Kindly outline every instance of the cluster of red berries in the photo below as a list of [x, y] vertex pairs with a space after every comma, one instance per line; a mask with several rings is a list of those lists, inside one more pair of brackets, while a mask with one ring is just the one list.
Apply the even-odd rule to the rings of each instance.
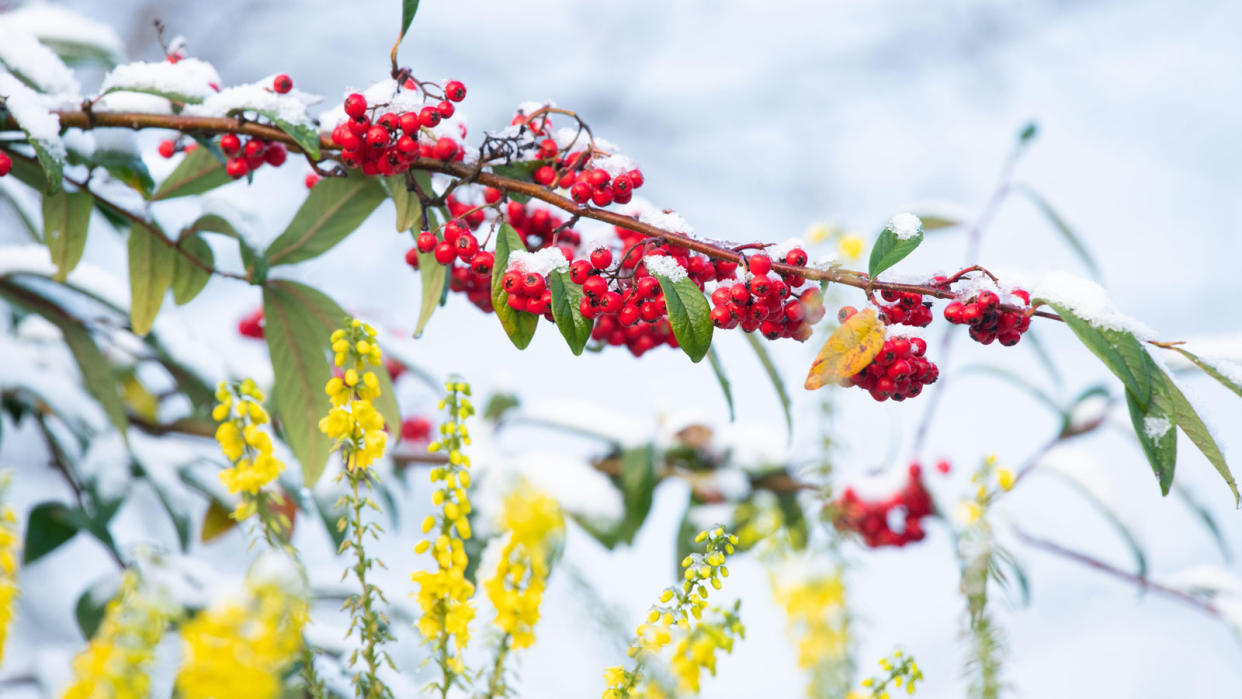
[[[1017, 344], [1030, 325], [1030, 317], [1022, 310], [1001, 308], [998, 294], [984, 289], [965, 301], [956, 300], [949, 303], [944, 310], [944, 316], [950, 323], [970, 325], [969, 333], [971, 338], [985, 345], [989, 344], [995, 340], [1005, 347]], [[1015, 289], [1010, 293], [1022, 301], [1023, 305], [1029, 305], [1029, 293], [1022, 289]]]
[[[332, 139], [342, 149], [341, 160], [346, 167], [360, 168], [365, 175], [383, 175], [388, 176], [405, 172], [413, 161], [420, 156], [442, 160], [462, 160], [464, 152], [455, 140], [446, 136], [419, 141], [420, 130], [433, 128], [456, 113], [454, 103], [465, 99], [466, 89], [460, 81], [448, 81], [444, 87], [445, 99], [433, 105], [427, 105], [416, 111], [388, 112], [380, 114], [372, 121], [372, 115], [379, 107], [370, 107], [362, 94], [352, 93], [344, 99], [344, 110], [349, 119], [332, 130]], [[406, 87], [417, 87], [411, 80]]]
[[[413, 268], [418, 266], [417, 252], [433, 254], [437, 264], [450, 266], [450, 290], [465, 292], [472, 303], [486, 311], [491, 311], [490, 281], [494, 257], [492, 252], [480, 250], [480, 245], [476, 237], [468, 228], [468, 224], [460, 219], [453, 219], [441, 227], [442, 239], [428, 231], [421, 232], [416, 238], [416, 246], [407, 252], [406, 260]], [[459, 260], [463, 265], [454, 265]]]
[[287, 158], [287, 151], [281, 143], [275, 143], [252, 137], [243, 142], [236, 134], [229, 133], [222, 136], [220, 140], [221, 151], [228, 157], [225, 168], [228, 175], [235, 179], [242, 177], [266, 164], [276, 167], [283, 165]]
[[[881, 292], [881, 297], [885, 303], [875, 304], [880, 308], [884, 320], [889, 324], [901, 324], [916, 327], [925, 327], [931, 324], [933, 318], [931, 301], [924, 301], [923, 295], [915, 292], [900, 292], [886, 289]], [[932, 280], [933, 285], [944, 281], [944, 277], [937, 277]]]
[[551, 320], [551, 293], [546, 279], [543, 275], [516, 267], [510, 267], [502, 278], [502, 287], [507, 293], [507, 305], [515, 310], [545, 316]]
[[[758, 254], [749, 257], [747, 263], [751, 278], [731, 284], [722, 283], [711, 294], [712, 305], [711, 320], [716, 327], [723, 329], [741, 328], [746, 332], [758, 331], [771, 340], [785, 337], [804, 341], [812, 335], [811, 326], [823, 317], [822, 296], [818, 289], [812, 287], [798, 293], [805, 280], [799, 275], [778, 273], [774, 279], [770, 274], [772, 265], [769, 255]], [[807, 264], [807, 253], [799, 247], [785, 253], [785, 263], [801, 266]]]
[[[903, 547], [909, 543], [923, 540], [925, 533], [921, 520], [934, 514], [934, 506], [930, 495], [923, 484], [921, 467], [916, 463], [909, 466], [907, 483], [897, 492], [886, 498], [878, 500], [867, 500], [860, 498], [852, 488], [846, 488], [839, 499], [833, 502], [834, 524], [839, 531], [856, 532], [862, 536], [864, 544], [873, 548], [888, 546]], [[901, 524], [900, 530], [893, 530], [894, 519]]]
[[263, 312], [260, 307], [238, 321], [238, 333], [243, 336], [255, 339], [262, 339], [265, 337]]
[[[661, 285], [648, 271], [637, 256], [631, 256], [617, 265], [616, 289], [609, 282], [609, 271], [614, 264], [612, 250], [601, 247], [592, 251], [587, 258], [574, 260], [569, 269], [571, 281], [582, 285], [584, 296], [578, 308], [584, 317], [596, 321], [592, 331], [592, 339], [613, 346], [625, 346], [636, 358], [659, 346], [679, 347], [667, 317], [667, 306]], [[673, 257], [684, 268], [688, 266], [687, 257]], [[632, 275], [621, 277], [618, 273], [623, 269], [633, 269]]]
[[[925, 386], [935, 382], [939, 375], [938, 367], [924, 356], [927, 348], [926, 340], [918, 337], [890, 336], [884, 341], [880, 351], [868, 365], [855, 374], [840, 380], [843, 387], [857, 386], [869, 392], [876, 401], [891, 399], [899, 402], [919, 395]], [[856, 311], [853, 307], [845, 306], [838, 314], [842, 323], [848, 320]]]
[[[613, 203], [625, 204], [630, 202], [634, 191], [642, 186], [644, 178], [640, 170], [634, 169], [613, 176], [602, 168], [584, 168], [586, 153], [579, 151], [567, 155], [559, 161], [557, 169], [550, 165], [541, 166], [532, 173], [533, 182], [545, 186], [556, 184], [561, 188], [568, 189], [571, 197], [576, 203], [583, 204], [590, 202], [599, 208]], [[547, 138], [540, 150], [541, 155], [549, 143], [555, 155], [555, 142]]]
[[11, 159], [6, 153], [0, 152], [0, 177], [6, 176], [11, 171], [12, 163]]
[[402, 440], [413, 443], [427, 443], [431, 440], [432, 423], [427, 417], [421, 416], [402, 419], [401, 428], [401, 436]]

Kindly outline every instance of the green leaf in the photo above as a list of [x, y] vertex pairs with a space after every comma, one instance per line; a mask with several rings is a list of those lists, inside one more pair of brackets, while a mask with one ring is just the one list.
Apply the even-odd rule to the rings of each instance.
[[1023, 195], [1040, 211], [1053, 227], [1060, 234], [1091, 273], [1097, 278], [1102, 277], [1102, 272], [1081, 239], [1045, 198], [1032, 189], [1026, 186], [1018, 186], [1017, 191]]
[[29, 513], [27, 523], [23, 548], [23, 565], [29, 565], [60, 546], [76, 535], [81, 528], [79, 521], [68, 506], [58, 502], [44, 502], [34, 507]]
[[[327, 357], [328, 335], [323, 332], [323, 323], [303, 306], [304, 297], [313, 290], [293, 282], [274, 281], [264, 287], [263, 296], [265, 335], [275, 378], [273, 397], [283, 436], [301, 465], [304, 484], [308, 487], [314, 486], [324, 470], [332, 444], [330, 439], [319, 430], [318, 423], [331, 406], [323, 389], [332, 374]], [[338, 323], [344, 320], [343, 313]]]
[[630, 543], [646, 518], [651, 508], [654, 489], [656, 482], [654, 449], [650, 444], [623, 452], [620, 459], [619, 483], [624, 503], [624, 517], [619, 526], [617, 535], [619, 540]]
[[108, 94], [122, 92], [144, 94], [152, 95], [164, 98], [174, 102], [180, 102], [186, 104], [199, 104], [203, 101], [201, 97], [179, 92], [174, 90], [170, 91], [141, 86], [130, 86], [118, 85], [108, 89], [104, 94]]
[[651, 274], [660, 284], [664, 297], [673, 334], [682, 350], [695, 362], [701, 361], [710, 348], [714, 327], [710, 319], [710, 306], [702, 291], [688, 276], [674, 282], [660, 274]]
[[879, 274], [895, 265], [916, 249], [924, 239], [924, 230], [921, 223], [915, 234], [905, 239], [899, 238], [895, 232], [890, 227], [886, 226], [877, 239], [872, 248], [868, 268], [868, 273], [871, 279], [875, 279]]
[[29, 142], [34, 150], [39, 164], [43, 170], [46, 177], [45, 181], [44, 194], [51, 195], [58, 193], [63, 189], [63, 159], [54, 153], [45, 142], [31, 138], [28, 132], [26, 134]]
[[183, 238], [191, 236], [199, 232], [214, 232], [240, 241], [242, 237], [230, 221], [217, 214], [204, 214], [194, 221], [182, 234]]
[[279, 117], [277, 112], [266, 110], [254, 110], [259, 114], [268, 118], [274, 125], [293, 139], [306, 155], [313, 159], [318, 160], [321, 156], [319, 131], [311, 124], [294, 124]]
[[286, 229], [266, 250], [265, 255], [270, 265], [290, 264], [314, 258], [328, 251], [362, 224], [384, 198], [384, 190], [371, 178], [355, 174], [344, 178], [328, 178], [316, 185]]
[[[414, 231], [421, 230], [423, 213], [422, 205], [416, 192], [407, 188], [406, 176], [402, 175], [381, 178], [381, 183], [393, 201], [396, 209], [395, 225], [397, 231]], [[426, 193], [431, 190], [430, 179], [427, 173], [420, 172], [410, 174], [419, 180], [419, 184]]]
[[556, 325], [567, 342], [574, 355], [581, 355], [583, 349], [590, 338], [594, 323], [582, 315], [580, 308], [581, 301], [585, 296], [581, 286], [572, 281], [567, 270], [556, 269], [549, 273], [549, 285], [551, 293], [551, 308]]
[[514, 310], [507, 304], [508, 294], [502, 287], [502, 281], [508, 265], [508, 259], [512, 251], [526, 249], [522, 239], [506, 221], [501, 225], [496, 242], [491, 288], [492, 303], [496, 315], [509, 338], [518, 349], [525, 349], [529, 344], [538, 326], [539, 317], [534, 314]]
[[420, 251], [418, 255], [421, 290], [419, 315], [413, 337], [418, 339], [434, 312], [439, 306], [443, 291], [448, 281], [448, 267], [437, 262], [433, 252], [424, 253]]
[[140, 336], [146, 335], [150, 330], [172, 281], [175, 252], [144, 225], [134, 224], [130, 229], [128, 245], [128, 261], [131, 296], [131, 324], [133, 332]]
[[212, 499], [209, 503], [203, 519], [199, 538], [201, 543], [207, 543], [219, 538], [233, 529], [238, 523], [232, 516], [231, 510], [216, 500]]
[[114, 574], [107, 577], [99, 580], [86, 588], [79, 597], [75, 605], [75, 618], [84, 639], [88, 640], [94, 637], [105, 616], [107, 604], [119, 594], [119, 580]]
[[784, 415], [787, 431], [787, 439], [792, 439], [792, 423], [791, 400], [780, 373], [771, 358], [762, 340], [755, 333], [745, 333], [746, 338], [762, 365], [777, 394]]
[[1172, 484], [1176, 464], [1177, 442], [1176, 431], [1177, 417], [1174, 412], [1173, 401], [1163, 383], [1154, 386], [1151, 399], [1145, 409], [1130, 392], [1126, 390], [1126, 401], [1136, 435], [1148, 460], [1157, 476], [1162, 494], [1167, 495]]
[[150, 196], [154, 187], [154, 181], [147, 167], [138, 153], [126, 151], [106, 150], [108, 151], [97, 151], [90, 156], [90, 161], [96, 165], [104, 168], [112, 177], [137, 191], [145, 198]]
[[1233, 379], [1225, 375], [1216, 367], [1194, 354], [1177, 346], [1173, 346], [1169, 348], [1179, 353], [1207, 374], [1238, 395], [1242, 397], [1242, 385]]
[[184, 305], [197, 296], [209, 281], [211, 274], [205, 269], [191, 261], [189, 257], [199, 260], [209, 268], [214, 266], [214, 254], [209, 244], [200, 235], [193, 235], [180, 241], [178, 245], [182, 252], [174, 255], [173, 274], [171, 283], [174, 299], [177, 305]]
[[957, 218], [948, 215], [928, 213], [916, 214], [922, 223], [925, 232], [961, 226], [964, 222]]
[[402, 0], [402, 20], [400, 36], [399, 40], [405, 36], [414, 18], [419, 6], [419, 0]]
[[100, 404], [112, 425], [124, 436], [128, 426], [124, 403], [118, 391], [118, 385], [108, 362], [91, 336], [90, 332], [73, 320], [45, 315], [60, 329], [65, 340], [78, 365], [86, 389]]
[[224, 164], [213, 155], [208, 148], [200, 147], [187, 154], [181, 162], [160, 185], [150, 200], [157, 201], [203, 193], [232, 181], [225, 171]]
[[[548, 160], [522, 161], [493, 165], [491, 169], [494, 174], [500, 176], [527, 182], [531, 181], [534, 171], [543, 165], [548, 164]], [[509, 191], [507, 195], [509, 199], [524, 204], [530, 201], [531, 197], [521, 192]]]
[[[1153, 365], [1146, 351], [1138, 340], [1129, 331], [1098, 328], [1076, 315], [1063, 305], [1043, 299], [1033, 299], [1033, 304], [1043, 303], [1052, 307], [1086, 347], [1094, 353], [1122, 382], [1142, 409], [1146, 409], [1151, 397]], [[1154, 373], [1162, 373], [1157, 368]]]
[[731, 388], [731, 384], [727, 376], [722, 362], [714, 348], [709, 348], [708, 357], [714, 374], [722, 390], [728, 406], [730, 423], [735, 420], [735, 413], [734, 402]]
[[53, 263], [57, 265], [57, 271], [53, 277], [57, 282], [63, 282], [80, 261], [85, 247], [91, 212], [95, 198], [87, 191], [67, 192], [63, 191], [43, 198], [43, 239], [49, 249]]
[[1172, 402], [1172, 406], [1178, 426], [1205, 456], [1226, 482], [1235, 498], [1235, 506], [1242, 502], [1236, 482], [1220, 448], [1202, 420], [1181, 391], [1168, 376], [1160, 372]]

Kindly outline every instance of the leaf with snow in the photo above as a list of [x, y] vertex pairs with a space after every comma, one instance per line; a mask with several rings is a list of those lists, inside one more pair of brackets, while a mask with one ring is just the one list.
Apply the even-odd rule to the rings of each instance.
[[1172, 404], [1177, 425], [1183, 432], [1199, 449], [1223, 478], [1235, 497], [1235, 506], [1242, 502], [1236, 482], [1219, 446], [1202, 420], [1181, 391], [1168, 376], [1161, 372], [1161, 376], [1172, 399]]
[[321, 98], [295, 89], [283, 94], [271, 90], [273, 77], [259, 82], [231, 87], [208, 95], [199, 104], [195, 104], [184, 110], [187, 115], [214, 117], [230, 117], [248, 113], [256, 114], [266, 118], [291, 137], [304, 152], [314, 159], [320, 158], [320, 142], [318, 128], [308, 112], [308, 107], [321, 101]]
[[1176, 417], [1171, 397], [1162, 382], [1153, 387], [1151, 398], [1146, 406], [1141, 406], [1133, 394], [1126, 389], [1126, 400], [1135, 432], [1142, 448], [1158, 479], [1162, 493], [1167, 495], [1172, 484], [1176, 465], [1177, 443], [1175, 424]]
[[555, 323], [575, 356], [580, 355], [591, 335], [594, 323], [582, 315], [580, 308], [581, 301], [585, 296], [581, 286], [573, 282], [566, 270], [556, 269], [549, 273], [549, 285], [551, 296], [551, 309]]
[[882, 348], [886, 333], [886, 326], [878, 317], [874, 309], [869, 308], [854, 314], [833, 331], [812, 362], [805, 384], [806, 390], [814, 390], [856, 374], [869, 364]]
[[264, 254], [271, 266], [295, 263], [314, 258], [330, 250], [361, 225], [385, 198], [385, 191], [374, 179], [351, 173], [349, 177], [324, 179], [314, 187], [284, 232], [272, 242]]
[[131, 298], [130, 306], [131, 328], [136, 335], [143, 336], [149, 332], [172, 282], [175, 252], [159, 238], [147, 225], [135, 224], [130, 229], [128, 244], [128, 264]]
[[1047, 304], [1053, 308], [1084, 345], [1096, 355], [1122, 382], [1143, 411], [1147, 409], [1152, 393], [1152, 365], [1148, 354], [1133, 332], [1121, 326], [1100, 323], [1098, 317], [1088, 314], [1080, 315], [1081, 310], [1067, 305], [1063, 300], [1058, 301], [1037, 297], [1032, 300], [1033, 304]]
[[62, 187], [64, 161], [66, 152], [60, 137], [60, 118], [53, 113], [51, 100], [37, 93], [8, 73], [0, 73], [0, 103], [23, 132], [45, 174], [43, 183], [44, 194], [56, 194]]
[[94, 198], [88, 191], [66, 192], [62, 190], [56, 194], [43, 197], [43, 239], [50, 252], [52, 261], [58, 267], [53, 279], [62, 283], [80, 260], [85, 247], [91, 211], [94, 204]]
[[414, 339], [421, 337], [423, 330], [438, 307], [445, 288], [448, 283], [448, 266], [440, 264], [435, 258], [434, 253], [418, 251], [418, 255], [420, 280], [421, 284], [420, 309], [417, 323], [413, 335]]
[[225, 171], [224, 163], [219, 160], [207, 149], [200, 146], [187, 154], [181, 162], [160, 185], [151, 198], [154, 202], [179, 197], [200, 194], [233, 181]]
[[710, 306], [702, 291], [678, 264], [675, 269], [680, 270], [680, 279], [674, 280], [677, 275], [658, 266], [653, 269], [650, 264], [651, 258], [647, 258], [648, 271], [661, 284], [670, 325], [680, 348], [695, 362], [700, 362], [710, 349], [714, 328], [710, 315]]
[[1207, 374], [1238, 395], [1242, 397], [1242, 366], [1226, 361], [1212, 362], [1175, 345], [1168, 348], [1176, 351]]
[[0, 67], [4, 67], [24, 83], [37, 91], [54, 95], [62, 95], [69, 99], [76, 99], [81, 87], [73, 73], [54, 52], [29, 33], [13, 26], [6, 15], [0, 26]]
[[200, 103], [216, 94], [221, 82], [219, 74], [211, 64], [195, 58], [184, 58], [174, 63], [164, 60], [153, 62], [134, 62], [117, 66], [104, 77], [99, 94], [104, 95], [116, 92], [130, 92], [158, 96], [174, 102], [190, 105]]
[[538, 326], [538, 316], [530, 313], [517, 311], [507, 304], [508, 294], [503, 288], [503, 277], [507, 270], [511, 253], [525, 251], [525, 243], [509, 223], [505, 222], [500, 227], [494, 252], [494, 260], [491, 284], [491, 294], [494, 311], [509, 338], [518, 349], [525, 349], [529, 344]]
[[924, 237], [922, 222], [917, 217], [908, 213], [902, 213], [894, 216], [878, 237], [872, 249], [868, 267], [868, 275], [874, 280], [879, 274], [895, 265], [916, 249], [921, 243]]
[[87, 18], [62, 6], [43, 3], [30, 3], [4, 14], [4, 20], [11, 28], [29, 33], [71, 65], [100, 64], [110, 68], [122, 60], [125, 54], [124, 45], [120, 38], [110, 26]]

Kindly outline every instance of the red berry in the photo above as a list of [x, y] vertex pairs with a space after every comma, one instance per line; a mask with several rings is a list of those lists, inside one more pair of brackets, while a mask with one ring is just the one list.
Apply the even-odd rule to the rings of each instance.
[[926, 341], [922, 338], [916, 337], [909, 338], [911, 349], [911, 354], [916, 357], [921, 357], [925, 354], [927, 347]]
[[633, 186], [632, 182], [628, 174], [623, 173], [612, 180], [612, 189], [614, 196], [627, 196], [632, 192]]
[[[638, 307], [632, 304], [625, 304], [620, 310], [618, 314], [618, 321], [623, 325], [627, 327], [632, 326], [640, 320], [640, 315]], [[584, 296], [584, 301], [586, 300]]]
[[583, 284], [583, 290], [586, 295], [598, 298], [603, 296], [607, 292], [608, 288], [607, 282], [602, 276], [590, 276]]
[[158, 153], [165, 158], [170, 158], [174, 156], [176, 151], [176, 145], [174, 141], [170, 140], [162, 140], [158, 147]]
[[457, 153], [458, 147], [455, 141], [447, 137], [440, 137], [437, 141], [434, 147], [434, 157], [441, 160], [448, 160], [454, 157]]
[[455, 80], [451, 80], [445, 84], [444, 89], [445, 96], [452, 102], [461, 102], [466, 97], [466, 88], [462, 82]]
[[468, 232], [458, 237], [454, 244], [458, 257], [463, 261], [467, 261], [472, 259], [479, 250], [479, 246], [476, 237]]
[[851, 306], [845, 306], [838, 310], [838, 322], [843, 323], [846, 321], [856, 313], [857, 313], [857, 309]]
[[494, 257], [493, 253], [486, 251], [480, 251], [474, 255], [470, 262], [471, 270], [478, 275], [490, 275], [492, 271], [494, 263]]
[[756, 276], [765, 275], [771, 270], [771, 260], [767, 255], [761, 254], [757, 254], [747, 259], [748, 267], [751, 274]]
[[723, 306], [717, 306], [710, 312], [710, 318], [713, 324], [719, 328], [726, 328], [733, 319], [727, 308]]
[[438, 241], [435, 235], [426, 231], [422, 231], [416, 238], [416, 246], [421, 252], [428, 253], [435, 249]]
[[944, 316], [947, 321], [954, 324], [961, 324], [963, 321], [964, 304], [959, 301], [952, 301], [944, 309]]
[[570, 195], [575, 202], [581, 204], [585, 203], [591, 199], [593, 191], [590, 185], [585, 182], [576, 182], [570, 189]]
[[484, 190], [484, 199], [487, 204], [495, 204], [503, 197], [503, 193], [498, 189], [490, 187], [486, 187]]
[[795, 248], [786, 253], [785, 258], [785, 262], [788, 264], [798, 266], [805, 266], [808, 260], [808, 256], [806, 252], [799, 248]]
[[437, 262], [442, 265], [447, 265], [452, 263], [456, 256], [456, 253], [453, 245], [446, 241], [441, 241], [434, 247], [434, 256]]
[[363, 145], [362, 139], [351, 129], [347, 127], [339, 127], [333, 131], [332, 137], [335, 143], [345, 150], [354, 151], [360, 149]]
[[654, 298], [660, 293], [660, 286], [657, 280], [650, 276], [640, 277], [636, 285], [636, 288], [639, 298], [648, 299]]
[[401, 112], [398, 118], [398, 125], [405, 134], [416, 136], [420, 126], [419, 114], [413, 111]]
[[231, 157], [235, 156], [241, 151], [242, 145], [238, 136], [230, 133], [221, 137], [220, 142], [220, 148], [225, 155]]
[[975, 302], [964, 304], [961, 314], [961, 322], [973, 325], [981, 319], [983, 314], [983, 310], [979, 304]]
[[546, 283], [542, 275], [531, 273], [525, 273], [522, 278], [522, 290], [525, 295], [533, 297], [541, 295], [546, 288]]
[[387, 145], [389, 141], [389, 132], [384, 127], [377, 125], [373, 125], [365, 132], [365, 141], [367, 145], [375, 148], [379, 148]]
[[611, 250], [602, 247], [596, 249], [590, 253], [590, 262], [595, 269], [603, 270], [608, 268], [611, 265], [613, 257]]
[[280, 74], [273, 79], [273, 87], [274, 91], [280, 94], [286, 94], [293, 88], [293, 80], [287, 74]]
[[767, 297], [772, 294], [773, 289], [772, 284], [772, 280], [764, 274], [753, 277], [749, 282], [749, 288], [752, 294], [759, 298]]
[[641, 188], [645, 180], [640, 170], [636, 169], [626, 173], [631, 182], [632, 188], [635, 189]]
[[436, 108], [442, 118], [445, 119], [451, 118], [455, 112], [455, 108], [453, 104], [447, 100], [439, 102], [436, 106]]
[[321, 179], [319, 175], [315, 173], [309, 173], [304, 177], [304, 182], [307, 189], [312, 189]]
[[550, 186], [556, 178], [556, 173], [554, 168], [548, 165], [544, 165], [536, 169], [532, 177], [534, 182], [543, 186]]
[[417, 247], [413, 247], [408, 250], [405, 255], [405, 260], [407, 264], [413, 268], [418, 269], [419, 265], [419, 259], [418, 255], [419, 251]]
[[358, 93], [353, 93], [346, 97], [344, 104], [344, 111], [348, 116], [357, 118], [365, 114], [368, 105], [365, 97]]
[[424, 106], [419, 113], [419, 121], [422, 126], [430, 128], [438, 125], [441, 119], [441, 115], [438, 109], [433, 106]]
[[246, 160], [240, 157], [233, 157], [226, 162], [226, 173], [231, 177], [236, 179], [246, 175], [249, 169]]
[[274, 143], [269, 146], [264, 153], [264, 158], [267, 164], [276, 167], [283, 165], [287, 157], [287, 152], [283, 145], [278, 143]]
[[575, 260], [570, 265], [569, 271], [571, 280], [575, 283], [582, 284], [586, 281], [592, 268], [591, 263], [587, 260]]
[[396, 146], [399, 151], [408, 155], [413, 156], [417, 155], [419, 148], [417, 141], [409, 135], [403, 135], [398, 138]]
[[603, 207], [612, 203], [613, 197], [611, 190], [607, 189], [596, 189], [592, 196], [592, 202], [598, 207]]
[[598, 189], [603, 187], [608, 184], [610, 177], [608, 173], [600, 169], [594, 169], [586, 172], [586, 180], [593, 188]]

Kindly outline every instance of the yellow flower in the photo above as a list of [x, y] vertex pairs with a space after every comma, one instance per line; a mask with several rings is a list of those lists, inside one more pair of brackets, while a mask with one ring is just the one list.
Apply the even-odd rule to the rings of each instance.
[[[6, 638], [15, 610], [15, 602], [19, 591], [17, 575], [20, 546], [16, 515], [12, 508], [3, 505], [0, 509], [0, 663], [2, 663]], [[2, 494], [8, 479], [7, 471], [0, 479], [0, 494]]]
[[856, 234], [846, 234], [841, 237], [838, 244], [839, 253], [842, 258], [847, 261], [854, 261], [861, 257], [865, 244], [864, 240]]
[[287, 583], [248, 580], [244, 599], [210, 607], [181, 626], [185, 658], [176, 679], [177, 694], [184, 699], [220, 699], [224, 697], [243, 697], [247, 699], [271, 699], [281, 695], [283, 688], [283, 674], [291, 665], [302, 644], [302, 629], [308, 617], [308, 604], [300, 591], [289, 591]]
[[548, 574], [548, 551], [552, 543], [563, 534], [564, 520], [558, 504], [554, 499], [523, 484], [505, 498], [501, 516], [502, 529], [509, 533], [495, 574], [483, 584], [489, 598], [496, 610], [496, 626], [513, 639], [513, 649], [527, 648], [534, 643], [533, 629], [539, 618], [539, 609]]
[[[233, 465], [219, 473], [220, 480], [231, 494], [242, 494], [242, 501], [234, 508], [233, 517], [240, 521], [261, 510], [266, 511], [260, 501], [262, 490], [277, 479], [284, 468], [284, 463], [272, 456], [273, 448], [271, 436], [259, 426], [268, 422], [267, 412], [256, 402], [264, 397], [252, 379], [246, 379], [237, 384], [221, 383], [217, 391], [218, 404], [213, 411], [213, 417], [221, 422], [216, 431], [216, 437], [224, 454]], [[269, 540], [284, 537], [283, 528], [276, 519], [263, 517]]]
[[997, 470], [998, 483], [1005, 492], [1011, 490], [1016, 480], [1015, 475], [1010, 469], [1005, 468], [1001, 468]]
[[150, 690], [150, 672], [155, 656], [155, 649], [175, 611], [163, 596], [146, 589], [137, 573], [131, 569], [124, 574], [119, 595], [107, 605], [104, 618], [90, 643], [73, 661], [74, 680], [63, 695], [63, 699], [94, 699], [101, 696], [116, 699], [146, 699]]

